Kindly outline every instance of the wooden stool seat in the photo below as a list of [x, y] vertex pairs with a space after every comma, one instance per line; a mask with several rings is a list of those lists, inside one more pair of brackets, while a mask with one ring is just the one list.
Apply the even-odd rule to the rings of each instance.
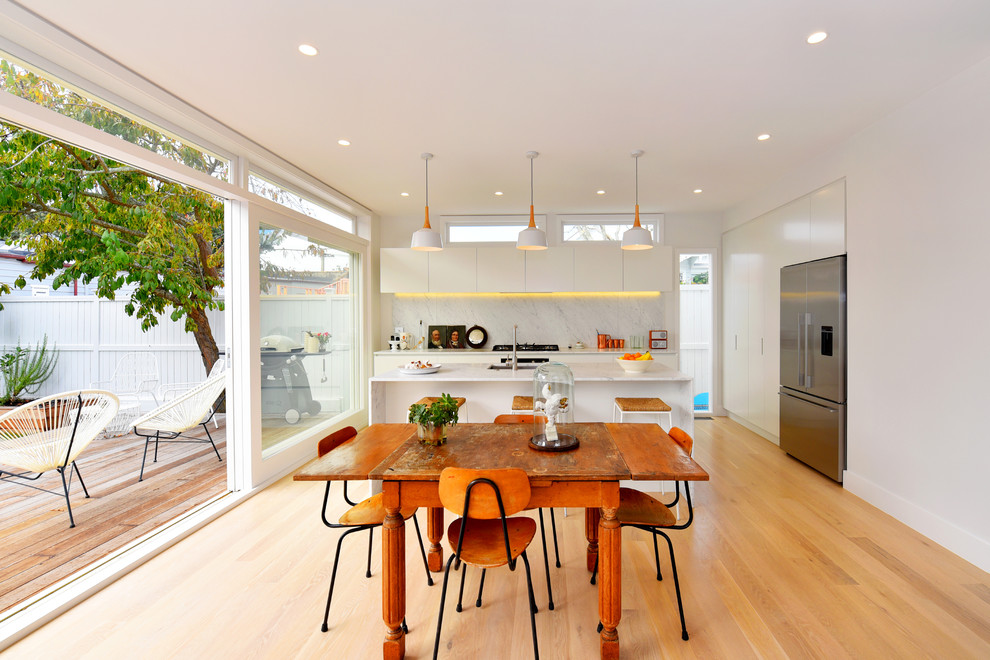
[[[414, 403], [413, 405], [418, 404], [428, 405], [428, 406], [438, 402], [440, 399], [440, 397], [424, 397]], [[463, 406], [467, 399], [463, 397], [453, 397], [459, 409]]]
[[671, 407], [658, 397], [641, 398], [629, 397], [616, 397], [614, 400], [613, 421], [624, 422], [624, 416], [634, 414], [644, 414], [657, 415], [659, 425], [663, 428], [661, 418], [665, 416], [668, 430], [673, 426]]
[[534, 409], [533, 397], [523, 396], [513, 396], [512, 406], [511, 411], [533, 411]]

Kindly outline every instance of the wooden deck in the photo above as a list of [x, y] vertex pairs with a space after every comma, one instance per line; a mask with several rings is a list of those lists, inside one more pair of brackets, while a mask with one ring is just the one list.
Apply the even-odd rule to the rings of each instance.
[[[219, 462], [210, 444], [161, 444], [157, 463], [152, 462], [154, 447], [150, 447], [143, 482], [138, 480], [145, 440], [130, 434], [114, 438], [98, 437], [80, 456], [77, 462], [91, 498], [87, 499], [74, 476], [70, 496], [76, 527], [70, 529], [60, 478], [56, 472], [46, 473], [34, 485], [59, 492], [58, 496], [40, 492], [9, 481], [0, 481], [0, 536], [3, 540], [0, 555], [0, 612], [4, 611], [216, 495], [226, 492], [226, 461]], [[219, 430], [210, 425], [210, 432], [222, 457], [226, 458], [226, 434], [224, 420], [219, 419]], [[201, 426], [191, 436], [206, 439]]]

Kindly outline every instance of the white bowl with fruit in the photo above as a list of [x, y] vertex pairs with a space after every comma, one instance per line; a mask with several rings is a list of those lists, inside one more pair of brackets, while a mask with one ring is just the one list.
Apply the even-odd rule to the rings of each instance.
[[643, 354], [637, 353], [628, 353], [616, 359], [616, 361], [626, 373], [643, 373], [649, 369], [653, 363], [653, 359], [649, 352]]

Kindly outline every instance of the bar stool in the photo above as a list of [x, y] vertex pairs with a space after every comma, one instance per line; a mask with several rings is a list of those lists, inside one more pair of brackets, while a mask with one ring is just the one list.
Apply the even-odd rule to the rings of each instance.
[[638, 398], [616, 397], [614, 400], [613, 421], [623, 422], [626, 415], [648, 414], [657, 416], [659, 425], [664, 428], [661, 422], [662, 417], [666, 415], [667, 427], [663, 430], [668, 431], [672, 426], [672, 418], [671, 407], [658, 397], [646, 398]]
[[[466, 397], [453, 397], [458, 407], [458, 413], [459, 419], [463, 413], [463, 418], [458, 421], [468, 422], [467, 410], [465, 408], [462, 414], [462, 409], [466, 401]], [[411, 405], [421, 404], [429, 406], [439, 401], [441, 397], [423, 397]]]
[[534, 410], [534, 404], [533, 397], [529, 396], [513, 396], [511, 412], [516, 413], [527, 413], [532, 414]]

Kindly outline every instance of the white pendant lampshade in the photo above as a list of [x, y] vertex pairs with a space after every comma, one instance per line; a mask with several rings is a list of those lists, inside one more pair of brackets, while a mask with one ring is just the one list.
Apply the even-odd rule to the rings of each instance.
[[438, 232], [432, 229], [429, 219], [429, 199], [428, 176], [428, 163], [434, 154], [424, 153], [420, 155], [424, 159], [426, 166], [426, 194], [425, 219], [423, 227], [412, 234], [411, 247], [414, 250], [425, 251], [439, 251], [443, 249], [442, 237]]
[[636, 150], [631, 153], [636, 163], [636, 185], [635, 192], [636, 200], [634, 226], [623, 233], [621, 248], [625, 250], [639, 250], [652, 249], [654, 246], [652, 233], [647, 229], [641, 226], [639, 215], [638, 192], [638, 158], [645, 153], [641, 150]]
[[531, 201], [529, 226], [519, 233], [517, 241], [517, 248], [523, 250], [544, 250], [548, 248], [546, 233], [537, 227], [535, 223], [534, 207], [533, 202], [533, 160], [539, 155], [538, 152], [530, 151], [525, 155], [530, 159], [531, 165]]

